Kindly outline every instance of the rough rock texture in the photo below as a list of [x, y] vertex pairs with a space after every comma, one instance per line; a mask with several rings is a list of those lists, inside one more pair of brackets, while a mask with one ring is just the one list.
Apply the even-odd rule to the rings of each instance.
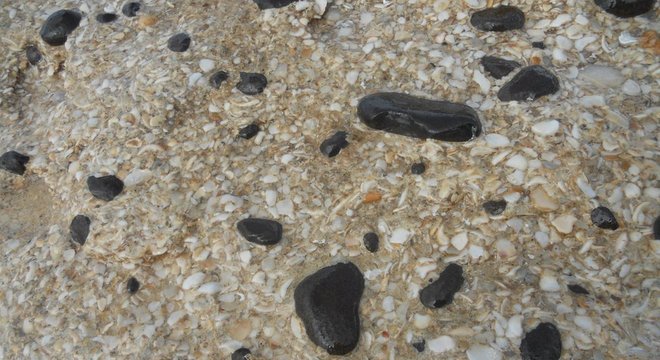
[[259, 94], [263, 92], [267, 85], [267, 78], [263, 74], [257, 73], [240, 72], [240, 80], [238, 84], [237, 82], [236, 88], [243, 93], [247, 95], [255, 95]]
[[9, 151], [0, 156], [0, 168], [9, 172], [19, 175], [23, 175], [26, 170], [26, 165], [30, 159], [28, 156], [21, 154], [15, 151]]
[[523, 360], [557, 360], [561, 357], [562, 346], [561, 337], [559, 332], [555, 325], [551, 323], [544, 322], [539, 324], [536, 328], [526, 334], [520, 345], [520, 349]]

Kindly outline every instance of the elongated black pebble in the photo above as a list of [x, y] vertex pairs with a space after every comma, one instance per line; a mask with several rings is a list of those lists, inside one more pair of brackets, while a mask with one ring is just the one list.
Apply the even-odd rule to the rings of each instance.
[[78, 11], [72, 10], [58, 10], [52, 14], [47, 18], [40, 31], [41, 38], [48, 44], [52, 46], [59, 46], [64, 45], [67, 40], [69, 34], [71, 34], [79, 25], [82, 17]]
[[607, 12], [621, 18], [629, 18], [644, 14], [652, 10], [655, 4], [656, 0], [594, 0], [595, 4]]
[[519, 8], [512, 6], [498, 6], [478, 11], [472, 14], [470, 21], [475, 28], [485, 31], [490, 31], [499, 32], [519, 29], [523, 28], [525, 21], [525, 15]]
[[254, 218], [247, 218], [239, 221], [236, 226], [239, 232], [247, 241], [261, 245], [274, 245], [280, 242], [283, 230], [282, 225], [278, 222], [270, 219]]
[[252, 0], [256, 3], [260, 10], [279, 8], [286, 6], [300, 0]]
[[547, 69], [539, 65], [532, 65], [522, 69], [507, 83], [502, 86], [498, 93], [498, 98], [502, 101], [524, 101], [535, 100], [543, 96], [549, 95], [558, 91], [560, 87], [558, 78]]
[[26, 165], [30, 160], [29, 156], [24, 155], [19, 153], [15, 151], [9, 151], [0, 156], [0, 169], [19, 175], [23, 175], [26, 170]]
[[444, 307], [452, 302], [454, 295], [462, 286], [464, 281], [463, 274], [463, 270], [461, 266], [453, 263], [450, 263], [435, 281], [423, 288], [420, 292], [420, 299], [423, 305], [432, 309]]

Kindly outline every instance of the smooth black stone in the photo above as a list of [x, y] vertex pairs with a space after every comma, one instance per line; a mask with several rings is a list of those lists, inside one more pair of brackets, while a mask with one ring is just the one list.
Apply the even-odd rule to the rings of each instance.
[[278, 222], [273, 220], [257, 218], [247, 218], [239, 221], [237, 224], [237, 228], [239, 232], [247, 241], [261, 245], [273, 245], [279, 243], [282, 237], [282, 225]]
[[262, 93], [267, 85], [267, 78], [263, 74], [257, 73], [252, 73], [240, 72], [240, 80], [238, 84], [237, 82], [236, 88], [243, 93], [247, 95], [256, 95]]
[[321, 153], [328, 157], [333, 157], [339, 154], [341, 150], [349, 145], [348, 141], [346, 139], [347, 133], [343, 131], [338, 131], [330, 137], [326, 139], [321, 143], [320, 148]]
[[544, 49], [546, 48], [544, 43], [541, 41], [537, 42], [532, 42], [532, 47], [540, 49]]
[[575, 284], [569, 284], [568, 287], [569, 290], [574, 293], [579, 294], [588, 295], [589, 293], [586, 289], [579, 285]]
[[141, 4], [138, 2], [128, 2], [123, 5], [121, 10], [123, 15], [127, 16], [128, 17], [133, 17], [137, 16], [137, 12], [141, 9]]
[[270, 9], [275, 8], [279, 8], [284, 7], [297, 1], [299, 0], [252, 0], [256, 3], [260, 10]]
[[251, 351], [249, 349], [245, 348], [239, 348], [241, 349], [237, 349], [233, 354], [232, 352], [231, 360], [250, 360]]
[[167, 44], [168, 49], [174, 52], [185, 52], [190, 47], [191, 39], [189, 35], [185, 33], [179, 33], [172, 36], [168, 39]]
[[358, 115], [361, 121], [371, 128], [387, 132], [416, 138], [425, 139], [429, 138], [439, 140], [454, 142], [461, 142], [470, 140], [481, 134], [481, 124], [476, 111], [467, 105], [443, 101], [438, 101], [421, 98], [401, 93], [376, 93], [363, 97], [358, 104]]
[[492, 56], [483, 56], [480, 62], [486, 72], [496, 79], [500, 79], [507, 75], [515, 69], [521, 66], [521, 64], [515, 61], [508, 60]]
[[653, 231], [654, 239], [656, 240], [660, 240], [660, 216], [657, 216], [655, 220], [653, 226]]
[[26, 56], [28, 61], [31, 65], [35, 65], [43, 59], [41, 58], [43, 58], [41, 53], [36, 46], [32, 45], [28, 45], [25, 50], [26, 52]]
[[49, 16], [41, 28], [40, 33], [41, 38], [48, 44], [52, 46], [59, 46], [64, 45], [69, 34], [73, 32], [79, 25], [81, 20], [81, 15], [79, 12], [72, 10], [58, 10]]
[[412, 345], [419, 353], [424, 352], [426, 343], [424, 339], [422, 339], [418, 341], [412, 343]]
[[619, 225], [613, 213], [606, 207], [600, 206], [593, 209], [590, 214], [591, 218], [593, 224], [600, 228], [604, 229], [615, 230], [619, 228]]
[[502, 86], [498, 93], [498, 98], [502, 101], [519, 101], [534, 100], [543, 96], [553, 94], [559, 90], [559, 81], [557, 77], [548, 70], [539, 65], [533, 65], [521, 69], [509, 82]]
[[352, 263], [341, 263], [323, 268], [302, 280], [295, 290], [294, 299], [296, 312], [304, 324], [308, 337], [317, 345], [323, 348], [331, 355], [345, 355], [351, 351], [357, 346], [360, 334], [359, 303], [364, 290], [364, 277], [358, 268]]
[[488, 214], [492, 216], [496, 216], [502, 214], [505, 210], [507, 206], [507, 202], [504, 200], [492, 200], [484, 203], [482, 204], [483, 208]]
[[249, 124], [239, 130], [239, 137], [243, 138], [244, 139], [250, 139], [257, 135], [260, 130], [259, 126], [255, 124]]
[[561, 337], [559, 332], [555, 325], [550, 323], [540, 323], [535, 329], [526, 334], [520, 345], [520, 349], [523, 360], [556, 360], [560, 358], [562, 348]]
[[106, 175], [108, 176], [99, 177], [89, 176], [87, 180], [88, 189], [92, 194], [96, 198], [107, 201], [111, 201], [123, 191], [124, 185], [122, 181], [113, 175]]
[[373, 253], [379, 250], [379, 238], [377, 234], [373, 232], [368, 232], [370, 233], [365, 234], [363, 238], [363, 242], [366, 249], [371, 252]]
[[15, 151], [9, 151], [0, 156], [0, 168], [9, 172], [19, 175], [23, 175], [26, 170], [26, 165], [29, 161], [30, 157], [19, 153]]
[[217, 71], [209, 78], [209, 82], [210, 86], [216, 89], [220, 89], [219, 88], [223, 82], [224, 82], [229, 78], [229, 74], [227, 72], [223, 71]]
[[96, 16], [96, 21], [100, 23], [107, 23], [114, 22], [118, 17], [116, 14], [112, 13], [101, 13]]
[[420, 162], [418, 163], [416, 163], [412, 164], [411, 169], [411, 173], [416, 175], [420, 175], [424, 173], [426, 169], [426, 167], [424, 163]]
[[621, 18], [629, 18], [644, 14], [652, 10], [655, 4], [656, 0], [594, 0], [597, 6], [598, 6], [607, 12]]
[[72, 240], [80, 245], [84, 245], [89, 234], [91, 221], [87, 216], [83, 215], [76, 215], [72, 221], [70, 225], [70, 233]]
[[423, 305], [429, 308], [440, 308], [450, 304], [453, 300], [454, 294], [459, 291], [464, 282], [462, 266], [452, 263], [450, 263], [440, 275], [438, 279], [425, 287], [420, 292], [420, 299]]
[[134, 294], [138, 291], [140, 287], [140, 283], [139, 282], [135, 277], [130, 277], [127, 283], [127, 289], [130, 294]]
[[498, 6], [478, 11], [472, 14], [470, 21], [475, 28], [485, 31], [495, 31], [497, 32], [506, 31], [523, 28], [525, 21], [525, 15], [519, 8], [512, 6]]

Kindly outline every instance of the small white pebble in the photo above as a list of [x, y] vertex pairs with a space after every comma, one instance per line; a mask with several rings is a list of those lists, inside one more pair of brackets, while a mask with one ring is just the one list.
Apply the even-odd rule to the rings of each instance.
[[577, 51], [582, 51], [585, 47], [598, 39], [597, 37], [592, 35], [593, 36], [586, 36], [582, 38], [575, 41], [575, 47]]
[[205, 276], [205, 274], [201, 272], [197, 272], [187, 277], [184, 281], [182, 285], [182, 289], [187, 290], [199, 286], [202, 282]]
[[596, 329], [591, 318], [587, 316], [575, 316], [574, 321], [575, 324], [581, 328], [587, 331], [592, 332]]
[[540, 278], [540, 281], [539, 285], [541, 289], [541, 290], [549, 292], [556, 292], [560, 290], [560, 286], [556, 278], [557, 277], [555, 277], [551, 275], [545, 274]]
[[585, 96], [580, 99], [580, 103], [584, 106], [586, 107], [590, 107], [605, 106], [605, 98], [601, 95], [588, 95], [590, 96]]
[[220, 291], [221, 289], [221, 284], [218, 282], [209, 282], [211, 283], [206, 283], [201, 286], [198, 288], [198, 292], [205, 294], [214, 294]]
[[456, 346], [455, 341], [451, 337], [447, 336], [440, 336], [440, 337], [430, 340], [427, 343], [429, 350], [434, 353], [441, 353], [453, 350]]
[[388, 296], [383, 299], [382, 306], [383, 310], [387, 311], [385, 312], [390, 312], [394, 310], [395, 308], [394, 299], [392, 296]]
[[186, 315], [186, 312], [182, 310], [180, 310], [172, 313], [168, 318], [167, 322], [170, 327], [174, 325], [181, 319]]
[[450, 241], [453, 246], [459, 251], [464, 249], [468, 242], [468, 239], [467, 232], [461, 232], [453, 237]]
[[215, 65], [215, 63], [213, 60], [207, 59], [201, 59], [199, 62], [199, 66], [203, 73], [204, 72], [208, 72], [214, 69]]
[[402, 228], [398, 228], [393, 231], [391, 236], [390, 238], [390, 242], [396, 244], [402, 244], [404, 243], [410, 238], [411, 234], [408, 230]]
[[510, 141], [508, 137], [498, 134], [488, 134], [485, 136], [485, 140], [489, 147], [494, 148], [507, 147], [510, 143]]
[[527, 160], [525, 157], [519, 154], [517, 154], [508, 159], [508, 160], [505, 164], [510, 167], [520, 170], [526, 170], [528, 165]]
[[491, 85], [489, 80], [478, 70], [475, 69], [473, 73], [473, 80], [478, 84], [480, 88], [482, 93], [487, 94], [490, 89]]
[[430, 326], [431, 321], [431, 317], [426, 315], [419, 314], [415, 314], [413, 318], [413, 323], [416, 328], [421, 329], [425, 329], [429, 326]]
[[641, 195], [641, 191], [639, 187], [636, 185], [632, 183], [628, 183], [624, 186], [623, 190], [626, 197], [630, 199], [639, 197]]
[[502, 354], [500, 351], [489, 346], [476, 344], [471, 346], [466, 353], [469, 360], [502, 360]]
[[544, 121], [537, 123], [532, 126], [532, 130], [536, 135], [543, 136], [552, 136], [558, 131], [560, 123], [556, 120], [550, 120], [548, 121]]
[[474, 245], [470, 245], [468, 251], [469, 254], [471, 258], [475, 260], [483, 256], [484, 256], [484, 248], [480, 246]]
[[549, 237], [547, 233], [538, 231], [540, 232], [538, 232], [535, 233], [535, 239], [543, 249], [544, 248], [549, 244]]
[[633, 96], [637, 96], [641, 94], [641, 88], [638, 83], [633, 80], [629, 79], [624, 82], [622, 89], [623, 92], [627, 95]]
[[355, 84], [357, 80], [359, 75], [359, 71], [352, 70], [354, 71], [349, 71], [346, 76], [346, 80], [350, 85], [354, 85]]
[[567, 234], [571, 233], [573, 229], [573, 226], [577, 220], [574, 216], [569, 214], [570, 215], [562, 215], [555, 218], [552, 222], [553, 225], [560, 233]]
[[522, 327], [522, 323], [523, 317], [520, 315], [515, 315], [510, 318], [507, 325], [507, 328], [505, 336], [508, 338], [517, 338], [521, 337], [523, 332]]

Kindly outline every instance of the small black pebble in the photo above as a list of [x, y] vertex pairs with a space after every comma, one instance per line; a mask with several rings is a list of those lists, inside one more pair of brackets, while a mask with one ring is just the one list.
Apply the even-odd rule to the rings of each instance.
[[82, 18], [81, 14], [77, 11], [73, 10], [59, 10], [50, 15], [46, 20], [40, 31], [41, 38], [48, 44], [52, 46], [60, 46], [65, 44], [69, 34], [75, 30], [79, 25]]
[[262, 93], [267, 85], [267, 78], [262, 74], [258, 73], [254, 73], [240, 72], [240, 80], [238, 84], [237, 82], [236, 88], [243, 93], [247, 95], [256, 95]]
[[260, 10], [279, 8], [284, 7], [294, 2], [299, 1], [297, 0], [252, 0], [256, 3]]
[[655, 220], [653, 226], [653, 230], [654, 240], [660, 240], [660, 216], [657, 216]]
[[370, 233], [365, 234], [363, 238], [363, 242], [366, 249], [372, 253], [376, 252], [379, 248], [379, 238], [377, 234], [373, 232], [368, 232]]
[[9, 151], [0, 156], [0, 168], [12, 173], [19, 175], [23, 175], [26, 170], [26, 165], [30, 159], [28, 156], [21, 154], [15, 151]]
[[80, 245], [84, 245], [88, 236], [90, 229], [91, 220], [87, 216], [83, 215], [76, 215], [72, 221], [70, 225], [70, 233], [72, 240], [76, 243]]
[[557, 360], [560, 358], [562, 349], [561, 336], [555, 325], [551, 323], [540, 323], [535, 329], [527, 333], [521, 343], [520, 349], [523, 360]]
[[545, 68], [539, 65], [533, 65], [521, 69], [512, 79], [501, 87], [497, 95], [501, 101], [521, 101], [534, 100], [544, 96], [556, 93], [560, 89], [559, 80], [554, 74]]
[[537, 41], [539, 42], [532, 42], [532, 47], [540, 49], [544, 49], [546, 48], [543, 42], [541, 41]]
[[261, 245], [275, 245], [281, 241], [283, 229], [282, 224], [274, 220], [259, 218], [247, 218], [239, 221], [236, 225], [238, 231], [247, 241]]
[[122, 181], [112, 174], [107, 176], [99, 177], [89, 176], [87, 180], [88, 189], [94, 197], [107, 201], [111, 201], [123, 191], [124, 185]]
[[137, 16], [137, 12], [141, 9], [141, 4], [138, 2], [129, 2], [125, 4], [124, 4], [121, 11], [125, 16], [129, 17], [133, 17]]
[[333, 157], [339, 154], [341, 150], [349, 145], [348, 140], [347, 142], [346, 138], [348, 134], [343, 131], [338, 131], [330, 137], [326, 139], [321, 143], [320, 148], [321, 153], [328, 157]]
[[174, 52], [185, 52], [190, 47], [191, 39], [189, 35], [185, 33], [179, 33], [172, 36], [168, 39], [167, 45], [168, 49]]
[[238, 349], [232, 354], [231, 359], [232, 360], [249, 360], [250, 358], [251, 352], [249, 349], [245, 348], [242, 348]]
[[504, 200], [492, 200], [486, 202], [482, 205], [484, 209], [488, 214], [492, 216], [496, 216], [502, 214], [505, 210], [507, 206], [507, 202]]
[[36, 46], [32, 45], [28, 45], [25, 50], [26, 52], [26, 56], [28, 61], [31, 65], [35, 65], [42, 60], [42, 55]]
[[140, 287], [140, 283], [139, 282], [135, 277], [130, 277], [127, 283], [127, 289], [130, 294], [134, 294], [138, 291]]
[[570, 284], [569, 286], [568, 284], [568, 289], [572, 292], [577, 294], [581, 294], [588, 295], [589, 293], [586, 289], [579, 285], [575, 284]]
[[209, 78], [209, 82], [210, 86], [216, 89], [220, 89], [219, 88], [223, 82], [224, 82], [228, 79], [229, 75], [227, 72], [223, 71], [217, 71]]
[[96, 21], [100, 23], [107, 23], [114, 22], [118, 17], [116, 14], [112, 13], [101, 13], [96, 16]]
[[257, 134], [260, 130], [259, 126], [253, 123], [246, 126], [240, 129], [238, 136], [244, 139], [250, 139], [257, 135]]
[[411, 167], [411, 173], [416, 175], [420, 175], [424, 173], [426, 169], [426, 167], [424, 163], [420, 162], [418, 163], [414, 163]]
[[500, 79], [512, 72], [515, 69], [521, 66], [521, 64], [515, 61], [505, 59], [492, 56], [485, 56], [481, 58], [480, 62], [486, 72], [490, 75], [497, 79]]
[[498, 6], [478, 11], [472, 14], [470, 22], [475, 28], [485, 31], [493, 31], [497, 32], [506, 31], [523, 28], [525, 21], [525, 15], [520, 9], [514, 6], [506, 6]]
[[423, 305], [433, 309], [440, 308], [452, 303], [455, 293], [458, 292], [464, 283], [463, 270], [461, 266], [451, 262], [440, 274], [437, 280], [423, 288], [420, 292], [420, 299]]
[[606, 207], [600, 206], [592, 210], [591, 215], [591, 219], [593, 224], [600, 228], [605, 229], [614, 230], [618, 229], [619, 225], [613, 213]]
[[607, 12], [621, 18], [629, 18], [644, 14], [652, 10], [654, 7], [656, 0], [594, 0], [597, 5]]
[[426, 343], [424, 339], [422, 339], [418, 341], [412, 343], [412, 345], [419, 353], [424, 352]]

